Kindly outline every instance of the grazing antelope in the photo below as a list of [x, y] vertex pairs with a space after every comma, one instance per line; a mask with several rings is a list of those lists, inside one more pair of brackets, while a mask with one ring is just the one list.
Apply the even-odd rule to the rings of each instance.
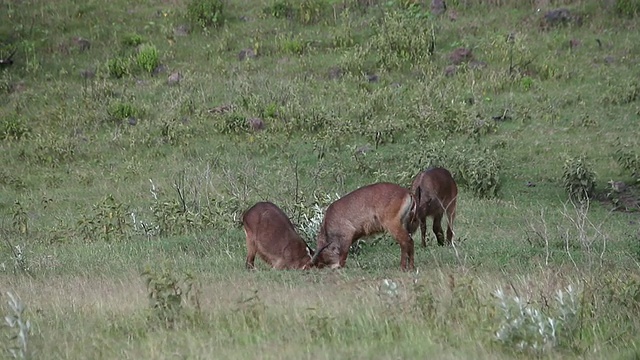
[[422, 247], [426, 247], [426, 217], [433, 217], [433, 224], [432, 229], [439, 245], [445, 245], [443, 230], [441, 224], [444, 214], [446, 211], [448, 221], [447, 228], [447, 243], [451, 246], [454, 233], [453, 230], [453, 224], [456, 213], [456, 203], [458, 191], [456, 183], [451, 174], [447, 169], [441, 168], [430, 168], [418, 174], [412, 182], [411, 191], [414, 196], [417, 205], [415, 218], [409, 230], [413, 234], [419, 225], [421, 232]]
[[243, 226], [246, 236], [247, 253], [246, 264], [247, 269], [255, 269], [254, 261], [256, 254], [272, 267], [276, 269], [308, 269], [315, 266], [322, 249], [314, 256], [314, 252], [298, 234], [290, 220], [282, 210], [271, 202], [258, 202], [244, 213], [242, 219]]
[[414, 268], [414, 244], [408, 229], [415, 213], [415, 202], [409, 190], [398, 185], [390, 183], [376, 183], [355, 190], [332, 203], [327, 209], [317, 239], [318, 248], [326, 248], [317, 264], [321, 266], [328, 266], [332, 268], [344, 267], [347, 259], [350, 246], [357, 240], [366, 236], [386, 231], [399, 243], [401, 251], [401, 266], [403, 270]]

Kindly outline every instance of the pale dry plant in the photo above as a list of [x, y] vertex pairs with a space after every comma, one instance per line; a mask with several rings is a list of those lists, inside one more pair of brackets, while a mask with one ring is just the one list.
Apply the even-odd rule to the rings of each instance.
[[30, 359], [29, 338], [31, 331], [31, 324], [29, 320], [24, 318], [25, 307], [23, 303], [17, 296], [10, 292], [6, 292], [6, 294], [9, 298], [8, 303], [8, 311], [4, 318], [9, 333], [6, 339], [6, 350], [13, 359]]
[[[574, 238], [585, 252], [589, 255], [593, 254], [593, 248], [596, 243], [601, 242], [602, 244], [599, 255], [600, 266], [603, 266], [604, 257], [607, 247], [608, 235], [602, 231], [603, 224], [609, 219], [607, 215], [600, 223], [596, 224], [592, 221], [589, 215], [589, 209], [590, 203], [588, 199], [579, 204], [571, 201], [573, 212], [568, 208], [567, 203], [564, 203], [562, 213], [564, 219], [568, 221], [568, 226], [564, 229], [565, 249], [568, 255], [576, 268], [578, 268], [569, 250], [570, 243], [570, 239]], [[589, 264], [592, 265], [593, 258], [589, 256]]]
[[555, 304], [551, 304], [546, 311], [532, 303], [517, 295], [507, 296], [502, 289], [495, 290], [493, 294], [497, 301], [500, 317], [500, 322], [494, 337], [497, 341], [507, 347], [520, 352], [529, 352], [539, 355], [546, 353], [558, 345], [560, 337], [569, 338], [573, 337], [576, 330], [575, 322], [580, 312], [579, 296], [581, 291], [569, 284], [565, 289], [559, 289], [555, 296]]

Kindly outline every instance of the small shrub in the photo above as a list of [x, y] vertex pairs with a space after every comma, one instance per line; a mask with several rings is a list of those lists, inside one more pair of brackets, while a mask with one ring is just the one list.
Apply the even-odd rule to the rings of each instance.
[[28, 222], [29, 216], [28, 218], [27, 212], [20, 202], [17, 199], [14, 203], [12, 218], [12, 224], [16, 232], [25, 236], [28, 232]]
[[615, 0], [615, 12], [621, 15], [632, 18], [640, 13], [640, 0]]
[[146, 44], [141, 47], [138, 52], [136, 56], [136, 62], [139, 67], [144, 71], [150, 73], [156, 69], [160, 63], [158, 50], [154, 45]]
[[500, 317], [500, 323], [494, 338], [500, 343], [511, 350], [541, 355], [558, 346], [560, 338], [572, 339], [579, 331], [577, 324], [580, 308], [579, 296], [580, 292], [570, 285], [566, 289], [557, 291], [553, 307], [544, 312], [533, 304], [517, 296], [507, 297], [501, 289], [496, 290], [493, 294], [497, 300]]
[[11, 115], [4, 118], [0, 124], [0, 140], [14, 140], [16, 141], [27, 138], [31, 135], [31, 128], [25, 124], [25, 122], [23, 118], [16, 115]]
[[328, 2], [325, 0], [302, 0], [299, 5], [298, 11], [299, 21], [303, 24], [310, 24], [318, 22], [325, 14], [325, 13], [328, 8]]
[[203, 28], [216, 27], [223, 25], [225, 20], [224, 15], [224, 4], [223, 0], [191, 0], [188, 5], [187, 12], [189, 19]]
[[428, 60], [431, 55], [434, 44], [434, 40], [433, 29], [424, 23], [424, 20], [410, 15], [405, 12], [394, 11], [385, 14], [381, 22], [375, 26], [375, 34], [371, 39], [369, 46], [369, 52], [378, 53], [378, 65], [386, 69], [394, 69], [399, 68], [406, 64], [416, 65]]
[[468, 155], [464, 152], [458, 153], [458, 158], [451, 161], [458, 164], [457, 169], [459, 182], [470, 189], [476, 196], [483, 198], [496, 197], [501, 185], [500, 172], [500, 163], [496, 155], [485, 151], [485, 153]]
[[128, 238], [130, 225], [128, 208], [123, 204], [115, 200], [114, 196], [109, 194], [96, 204], [93, 205], [91, 211], [82, 215], [80, 219], [77, 223], [77, 231], [85, 241], [93, 241], [100, 240], [108, 242], [122, 240]]
[[119, 102], [112, 104], [108, 110], [108, 113], [112, 120], [117, 121], [123, 120], [132, 117], [138, 117], [141, 115], [141, 111], [136, 108], [133, 104], [125, 102]]
[[115, 57], [108, 60], [107, 65], [107, 69], [110, 76], [119, 79], [124, 77], [130, 75], [130, 71], [131, 63], [130, 59], [125, 57]]
[[59, 166], [60, 164], [73, 162], [77, 158], [78, 152], [78, 146], [77, 139], [64, 137], [49, 136], [45, 137], [38, 137], [30, 153], [28, 153], [27, 158], [37, 164], [45, 165], [53, 167]]
[[173, 146], [185, 146], [189, 144], [189, 141], [193, 136], [190, 129], [187, 125], [180, 121], [174, 119], [170, 119], [163, 122], [161, 129], [161, 137], [163, 142], [169, 144]]
[[279, 45], [280, 51], [289, 54], [298, 55], [302, 55], [305, 51], [309, 44], [298, 36], [282, 36], [277, 39]]
[[218, 118], [214, 125], [214, 127], [218, 133], [223, 134], [236, 134], [248, 131], [249, 127], [248, 126], [247, 119], [245, 116], [235, 113], [227, 113]]
[[263, 13], [279, 19], [282, 18], [288, 18], [294, 15], [294, 10], [291, 4], [287, 1], [277, 1], [270, 6], [264, 8]]
[[565, 161], [563, 177], [563, 184], [566, 191], [571, 199], [581, 203], [593, 197], [596, 183], [596, 176], [583, 156], [577, 158], [570, 158]]
[[121, 40], [123, 45], [128, 46], [135, 47], [145, 42], [145, 39], [139, 34], [135, 33], [131, 33], [126, 35]]
[[186, 273], [181, 276], [177, 276], [167, 271], [157, 272], [147, 269], [142, 274], [145, 280], [151, 312], [150, 320], [156, 321], [160, 321], [163, 326], [170, 329], [174, 327], [177, 322], [186, 317], [185, 308], [184, 304], [190, 303], [194, 306], [196, 311], [199, 311], [199, 301], [194, 277], [190, 274]]
[[341, 197], [337, 193], [332, 196], [329, 194], [325, 194], [321, 196], [314, 194], [314, 203], [310, 207], [306, 206], [303, 206], [304, 209], [311, 209], [306, 213], [302, 213], [302, 222], [298, 225], [298, 229], [303, 237], [309, 242], [313, 242], [317, 237], [321, 223], [322, 223], [326, 209], [329, 205]]
[[637, 153], [633, 151], [629, 145], [623, 144], [618, 140], [616, 144], [615, 158], [619, 166], [630, 173], [636, 180], [640, 182], [640, 157]]

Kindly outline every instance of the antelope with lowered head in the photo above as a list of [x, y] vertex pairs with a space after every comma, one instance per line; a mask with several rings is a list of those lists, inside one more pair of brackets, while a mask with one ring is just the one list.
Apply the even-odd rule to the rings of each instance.
[[422, 246], [426, 248], [426, 221], [427, 217], [433, 217], [433, 223], [432, 229], [439, 245], [445, 245], [444, 234], [441, 223], [446, 211], [448, 221], [447, 228], [447, 244], [451, 245], [454, 234], [453, 229], [453, 224], [456, 213], [456, 207], [458, 190], [457, 185], [451, 174], [447, 169], [437, 167], [435, 168], [430, 168], [417, 174], [412, 183], [411, 190], [417, 204], [416, 211], [416, 216], [410, 227], [410, 233], [414, 233], [418, 226], [420, 226]]
[[401, 251], [401, 268], [405, 270], [414, 268], [414, 243], [408, 230], [415, 212], [415, 202], [409, 190], [396, 184], [383, 182], [365, 186], [355, 190], [332, 203], [327, 209], [317, 237], [317, 248], [326, 248], [320, 256], [319, 264], [333, 268], [340, 268], [345, 266], [350, 246], [357, 240], [366, 236], [386, 231], [399, 243]]
[[308, 269], [316, 265], [321, 248], [314, 256], [314, 252], [299, 235], [288, 217], [281, 209], [271, 202], [258, 202], [244, 213], [242, 217], [243, 226], [246, 236], [247, 253], [246, 262], [247, 269], [255, 269], [254, 261], [257, 255], [274, 269]]

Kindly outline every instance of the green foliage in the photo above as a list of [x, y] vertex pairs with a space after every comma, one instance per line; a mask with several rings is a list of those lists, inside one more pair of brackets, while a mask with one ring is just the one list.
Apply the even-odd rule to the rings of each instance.
[[632, 150], [630, 144], [624, 144], [618, 139], [615, 145], [615, 158], [620, 167], [626, 171], [630, 172], [630, 175], [637, 179], [636, 181], [640, 182], [640, 155]]
[[190, 0], [187, 7], [187, 14], [189, 19], [203, 28], [215, 27], [219, 27], [224, 24], [225, 20], [224, 9], [225, 4], [223, 0]]
[[298, 6], [298, 11], [299, 21], [303, 24], [312, 24], [317, 22], [325, 16], [326, 11], [328, 8], [328, 4], [326, 0], [301, 0]]
[[268, 6], [263, 9], [263, 13], [279, 19], [282, 18], [287, 18], [293, 16], [294, 10], [292, 6], [288, 1], [284, 0], [276, 1], [270, 6]]
[[113, 57], [108, 60], [107, 65], [107, 69], [110, 76], [114, 78], [119, 79], [130, 75], [131, 71], [131, 62], [130, 58], [126, 57]]
[[583, 157], [573, 157], [566, 160], [563, 169], [563, 185], [565, 190], [571, 199], [581, 203], [584, 202], [593, 197], [595, 191], [596, 181], [596, 174], [591, 169], [591, 167], [587, 160]]
[[30, 127], [26, 124], [23, 118], [17, 115], [10, 115], [3, 118], [0, 123], [0, 140], [14, 140], [16, 141], [28, 138], [32, 131]]
[[[173, 329], [182, 320], [188, 320], [193, 318], [193, 313], [189, 314], [188, 310], [199, 312], [200, 310], [197, 284], [195, 279], [191, 274], [187, 273], [178, 276], [168, 271], [155, 271], [148, 269], [141, 273], [145, 280], [151, 313], [149, 317], [149, 321], [156, 322], [169, 329]], [[192, 307], [187, 309], [187, 304]]]
[[135, 118], [139, 117], [143, 112], [133, 104], [128, 102], [116, 102], [111, 104], [108, 110], [108, 114], [113, 121], [118, 121], [126, 119], [133, 117]]
[[280, 19], [285, 18], [298, 20], [297, 21], [302, 24], [307, 25], [316, 23], [326, 16], [327, 11], [329, 8], [328, 3], [324, 0], [300, 0], [293, 3], [286, 0], [277, 0], [271, 5], [263, 8], [263, 13], [272, 17]]
[[29, 220], [27, 212], [20, 202], [17, 199], [14, 203], [12, 219], [12, 224], [15, 231], [19, 234], [26, 235], [29, 230], [28, 224]]
[[632, 18], [640, 13], [640, 0], [615, 0], [615, 5], [614, 7], [616, 12], [621, 15]]
[[140, 47], [136, 56], [136, 62], [138, 66], [144, 71], [148, 73], [152, 72], [160, 65], [159, 54], [157, 49], [154, 45], [150, 44], [145, 44]]
[[277, 40], [280, 51], [288, 54], [297, 55], [302, 55], [308, 47], [308, 43], [299, 36], [289, 36], [283, 35], [285, 36], [278, 36]]
[[217, 132], [221, 134], [236, 134], [248, 131], [249, 128], [246, 117], [245, 117], [238, 113], [234, 112], [230, 113], [224, 114], [215, 120], [214, 127]]
[[45, 136], [38, 136], [34, 143], [34, 147], [20, 154], [26, 159], [35, 164], [50, 166], [50, 167], [55, 168], [63, 164], [73, 162], [79, 155], [77, 139], [66, 137], [60, 137], [53, 134], [49, 134]]
[[124, 36], [121, 41], [123, 45], [133, 47], [135, 47], [142, 44], [145, 40], [143, 36], [137, 33], [129, 33]]
[[128, 239], [130, 234], [129, 212], [128, 207], [116, 200], [110, 193], [100, 201], [92, 206], [91, 211], [81, 215], [76, 225], [76, 230], [79, 236], [87, 242], [104, 241], [108, 242], [121, 241]]
[[500, 175], [501, 165], [495, 153], [485, 151], [484, 153], [474, 154], [469, 154], [462, 153], [462, 158], [458, 159], [457, 173], [459, 177], [460, 184], [467, 187], [477, 196], [481, 198], [491, 198], [497, 196], [501, 185], [501, 179]]
[[187, 146], [192, 135], [190, 130], [188, 126], [179, 120], [171, 119], [163, 122], [161, 129], [161, 137], [164, 143], [169, 144], [173, 146]]
[[434, 43], [433, 29], [422, 19], [411, 16], [408, 13], [400, 11], [391, 11], [385, 13], [381, 20], [374, 26], [375, 34], [368, 44], [367, 52], [371, 52], [377, 54], [378, 65], [386, 69], [395, 69], [400, 68], [406, 64], [410, 64], [414, 66], [423, 64], [430, 59]]

